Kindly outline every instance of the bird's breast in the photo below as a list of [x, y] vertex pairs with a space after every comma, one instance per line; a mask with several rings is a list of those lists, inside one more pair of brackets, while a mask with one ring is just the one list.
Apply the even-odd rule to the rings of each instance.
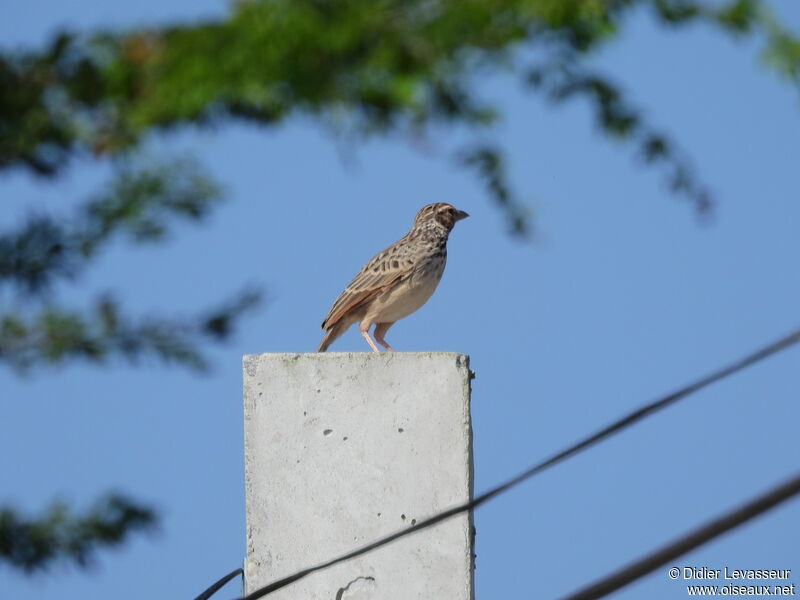
[[405, 317], [419, 309], [432, 295], [441, 279], [446, 262], [446, 252], [434, 253], [417, 263], [411, 273], [400, 283], [377, 298], [369, 313], [371, 322], [392, 322]]
[[445, 248], [433, 253], [424, 259], [419, 261], [411, 275], [411, 279], [418, 285], [422, 287], [432, 285], [431, 294], [441, 278], [445, 267], [447, 255]]

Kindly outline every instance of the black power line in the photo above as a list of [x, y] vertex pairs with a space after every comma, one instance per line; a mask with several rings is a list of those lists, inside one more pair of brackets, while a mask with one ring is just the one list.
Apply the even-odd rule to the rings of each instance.
[[540, 462], [504, 483], [483, 493], [466, 503], [453, 507], [421, 521], [414, 525], [394, 533], [340, 556], [314, 566], [309, 567], [274, 582], [256, 590], [240, 600], [255, 600], [284, 587], [311, 574], [356, 557], [388, 544], [400, 538], [430, 527], [457, 515], [475, 508], [547, 469], [614, 435], [647, 417], [712, 384], [747, 368], [800, 342], [800, 329], [799, 329], [764, 347], [668, 395], [649, 403], [561, 451]]
[[594, 600], [601, 598], [642, 577], [697, 547], [732, 529], [800, 493], [800, 472], [791, 479], [730, 512], [702, 526], [673, 542], [580, 590], [562, 598], [562, 600]]
[[235, 577], [242, 574], [244, 569], [238, 568], [220, 579], [195, 598], [195, 600], [207, 600], [222, 587]]

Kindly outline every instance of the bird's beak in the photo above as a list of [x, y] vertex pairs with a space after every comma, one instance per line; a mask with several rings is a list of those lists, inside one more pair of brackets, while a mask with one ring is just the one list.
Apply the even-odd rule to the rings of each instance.
[[457, 210], [455, 214], [455, 219], [456, 221], [461, 220], [470, 216], [467, 212], [459, 210]]

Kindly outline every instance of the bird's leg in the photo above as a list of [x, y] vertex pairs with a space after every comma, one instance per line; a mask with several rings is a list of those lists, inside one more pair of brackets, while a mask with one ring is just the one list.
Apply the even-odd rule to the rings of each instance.
[[391, 322], [389, 323], [379, 323], [376, 327], [374, 333], [375, 340], [381, 345], [388, 351], [393, 352], [393, 349], [384, 338], [385, 335], [388, 329], [395, 323]]
[[374, 352], [378, 353], [380, 352], [373, 341], [368, 331], [371, 324], [370, 322], [365, 328], [363, 324], [359, 326], [359, 329], [361, 334], [370, 346]]

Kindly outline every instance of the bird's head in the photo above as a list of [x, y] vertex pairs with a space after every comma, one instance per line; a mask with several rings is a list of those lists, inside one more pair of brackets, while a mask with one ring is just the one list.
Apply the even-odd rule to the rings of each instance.
[[417, 214], [414, 221], [414, 228], [421, 227], [430, 224], [435, 224], [444, 228], [449, 232], [454, 226], [456, 222], [469, 216], [466, 212], [457, 209], [451, 205], [446, 203], [435, 203], [423, 207]]

